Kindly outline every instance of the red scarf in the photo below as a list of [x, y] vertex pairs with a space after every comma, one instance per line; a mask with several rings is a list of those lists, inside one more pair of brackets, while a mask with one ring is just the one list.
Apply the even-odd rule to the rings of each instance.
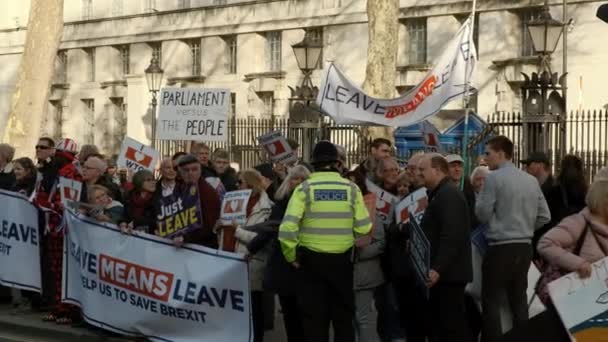
[[262, 196], [258, 193], [254, 193], [256, 194], [252, 194], [247, 205], [247, 217], [249, 217], [252, 213], [254, 207], [259, 201], [261, 197]]
[[131, 214], [133, 218], [139, 218], [143, 217], [145, 209], [153, 198], [153, 193], [145, 191], [135, 191], [130, 199], [132, 204], [131, 209]]

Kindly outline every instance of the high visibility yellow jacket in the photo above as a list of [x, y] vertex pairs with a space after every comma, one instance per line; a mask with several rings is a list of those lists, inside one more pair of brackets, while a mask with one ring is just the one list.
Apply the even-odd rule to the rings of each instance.
[[301, 246], [316, 252], [334, 254], [344, 253], [353, 246], [355, 239], [370, 232], [372, 224], [360, 190], [355, 184], [342, 177], [336, 172], [328, 172], [324, 171], [314, 173], [294, 190], [279, 230], [279, 239], [284, 256], [289, 263], [296, 260], [296, 247]]

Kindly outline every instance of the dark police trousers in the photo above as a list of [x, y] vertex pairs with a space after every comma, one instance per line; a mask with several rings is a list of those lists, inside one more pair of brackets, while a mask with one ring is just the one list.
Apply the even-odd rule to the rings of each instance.
[[340, 254], [317, 253], [301, 247], [298, 251], [300, 271], [297, 297], [302, 317], [302, 324], [306, 342], [328, 342], [330, 321], [334, 329], [334, 342], [355, 342], [353, 323], [355, 310], [353, 286], [353, 266], [351, 260], [351, 251]]

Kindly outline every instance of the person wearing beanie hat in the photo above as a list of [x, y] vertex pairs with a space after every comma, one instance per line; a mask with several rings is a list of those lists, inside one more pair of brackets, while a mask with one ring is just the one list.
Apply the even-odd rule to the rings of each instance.
[[338, 171], [338, 152], [334, 144], [328, 141], [321, 141], [313, 148], [312, 163], [316, 171], [295, 189], [290, 200], [282, 223], [279, 229], [279, 239], [284, 258], [294, 267], [299, 269], [300, 275], [297, 293], [302, 312], [302, 323], [305, 341], [329, 341], [329, 325], [332, 324], [336, 341], [355, 341], [353, 325], [355, 306], [353, 291], [353, 267], [352, 258], [355, 241], [368, 241], [372, 224], [360, 190], [355, 184], [341, 176]]

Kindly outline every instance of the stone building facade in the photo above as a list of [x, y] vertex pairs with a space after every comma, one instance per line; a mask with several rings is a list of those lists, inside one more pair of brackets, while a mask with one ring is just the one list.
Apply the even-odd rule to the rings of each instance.
[[[50, 136], [75, 138], [79, 143], [96, 143], [106, 152], [115, 152], [125, 134], [144, 142], [149, 141], [152, 115], [144, 71], [154, 53], [161, 59], [167, 86], [229, 88], [232, 93], [232, 115], [239, 117], [286, 116], [289, 110], [290, 87], [298, 86], [302, 79], [291, 46], [307, 36], [324, 44], [323, 61], [313, 76], [313, 83], [319, 85], [323, 66], [336, 62], [355, 82], [362, 83], [365, 75], [367, 47], [366, 0], [65, 0], [63, 38], [57, 57], [55, 76], [43, 131]], [[538, 64], [526, 28], [526, 22], [539, 14], [543, 0], [479, 0], [476, 39], [479, 56], [476, 107], [482, 117], [497, 111], [521, 111], [520, 85], [522, 72], [536, 71]], [[410, 88], [420, 80], [471, 10], [471, 1], [445, 0], [401, 0], [398, 58], [396, 94]], [[568, 28], [569, 109], [586, 108], [601, 108], [608, 103], [604, 82], [608, 69], [602, 62], [608, 60], [608, 46], [605, 42], [608, 26], [594, 16], [602, 1], [570, 0], [568, 17], [573, 19]], [[4, 129], [26, 32], [29, 1], [0, 1], [0, 129]], [[461, 103], [452, 103], [441, 116], [447, 118], [462, 115]], [[562, 72], [561, 42], [551, 63], [555, 72]], [[562, 18], [561, 0], [550, 0], [553, 18]]]

